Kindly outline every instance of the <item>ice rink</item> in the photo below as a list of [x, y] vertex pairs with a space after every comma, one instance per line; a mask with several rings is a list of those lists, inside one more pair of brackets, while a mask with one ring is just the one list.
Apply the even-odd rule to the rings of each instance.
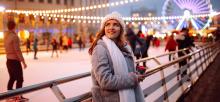
[[[23, 72], [24, 76], [24, 87], [48, 81], [65, 77], [75, 75], [86, 72], [89, 72], [91, 69], [90, 57], [87, 53], [88, 49], [82, 50], [84, 51], [79, 51], [79, 49], [72, 49], [67, 52], [63, 51], [64, 52], [60, 53], [58, 59], [57, 57], [51, 58], [51, 51], [46, 52], [46, 51], [39, 52], [38, 55], [38, 60], [34, 60], [33, 57], [33, 53], [28, 53], [30, 54], [23, 53], [25, 59], [28, 66]], [[60, 85], [59, 86], [61, 90], [67, 98], [68, 98], [79, 95], [86, 92], [90, 91], [91, 87], [91, 81], [90, 77], [88, 77], [75, 81], [74, 81]], [[31, 100], [29, 101], [31, 102], [58, 102], [58, 101], [55, 96], [49, 88], [23, 95]], [[9, 78], [6, 66], [6, 59], [5, 55], [1, 55], [0, 58], [0, 81], [1, 85], [0, 88], [0, 92], [4, 92], [7, 91], [7, 82]], [[149, 52], [148, 50], [149, 56], [151, 56], [160, 55], [164, 53], [164, 46], [162, 46], [157, 48], [155, 47], [150, 47]], [[144, 83], [140, 83], [143, 89], [143, 86], [149, 86], [144, 84], [150, 83], [148, 82], [142, 82]], [[167, 57], [163, 59], [165, 62], [169, 61]], [[149, 63], [148, 63], [148, 65], [154, 65]], [[153, 80], [155, 79], [150, 79]]]

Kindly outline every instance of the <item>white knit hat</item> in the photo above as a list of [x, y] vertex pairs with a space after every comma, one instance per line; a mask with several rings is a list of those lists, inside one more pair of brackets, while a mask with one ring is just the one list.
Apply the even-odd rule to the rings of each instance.
[[118, 21], [122, 27], [123, 29], [123, 34], [125, 31], [125, 25], [124, 20], [123, 20], [121, 15], [117, 12], [113, 12], [107, 15], [102, 19], [101, 26], [100, 28], [103, 29], [106, 22], [109, 20], [113, 19]]

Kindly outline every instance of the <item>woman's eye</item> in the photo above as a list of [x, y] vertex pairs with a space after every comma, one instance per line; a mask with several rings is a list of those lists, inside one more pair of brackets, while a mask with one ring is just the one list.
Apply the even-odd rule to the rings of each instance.
[[116, 27], [120, 27], [120, 24], [116, 23], [106, 23], [105, 26], [107, 27], [111, 26]]
[[118, 23], [114, 23], [113, 25], [119, 27], [120, 25]]
[[106, 24], [105, 25], [105, 26], [109, 26], [111, 24], [108, 23]]

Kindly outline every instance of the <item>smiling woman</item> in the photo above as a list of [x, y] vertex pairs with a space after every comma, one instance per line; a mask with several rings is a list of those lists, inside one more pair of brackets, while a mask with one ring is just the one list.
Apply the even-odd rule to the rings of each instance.
[[104, 17], [101, 24], [101, 29], [99, 33], [97, 35], [90, 49], [89, 48], [89, 53], [91, 56], [92, 67], [91, 74], [93, 84], [92, 91], [92, 98], [94, 102], [144, 102], [144, 98], [143, 93], [140, 87], [139, 82], [143, 80], [145, 76], [135, 73], [136, 71], [134, 66], [134, 62], [133, 55], [131, 48], [127, 45], [125, 40], [124, 39], [125, 24], [120, 14], [116, 12], [114, 12]]
[[112, 20], [107, 21], [105, 24], [105, 28], [106, 36], [111, 39], [115, 41], [118, 36], [119, 36], [122, 31], [121, 32], [122, 28], [120, 24], [119, 24], [117, 20], [112, 19]]

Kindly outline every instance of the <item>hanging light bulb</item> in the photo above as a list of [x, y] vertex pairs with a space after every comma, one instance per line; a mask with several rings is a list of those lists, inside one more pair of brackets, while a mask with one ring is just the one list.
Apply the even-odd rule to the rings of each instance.
[[99, 19], [98, 21], [97, 19], [97, 23], [100, 23]]
[[111, 3], [111, 6], [115, 6], [115, 3]]
[[101, 8], [101, 5], [98, 5], [98, 8]]
[[120, 4], [117, 2], [115, 2], [116, 7], [118, 5]]
[[82, 7], [83, 12], [85, 9], [85, 7]]
[[104, 3], [102, 6], [103, 8], [107, 6], [105, 5]]
[[75, 20], [73, 20], [73, 23], [75, 23]]
[[124, 1], [120, 1], [120, 4], [123, 5], [124, 3]]
[[86, 23], [86, 20], [84, 20], [83, 23]]

